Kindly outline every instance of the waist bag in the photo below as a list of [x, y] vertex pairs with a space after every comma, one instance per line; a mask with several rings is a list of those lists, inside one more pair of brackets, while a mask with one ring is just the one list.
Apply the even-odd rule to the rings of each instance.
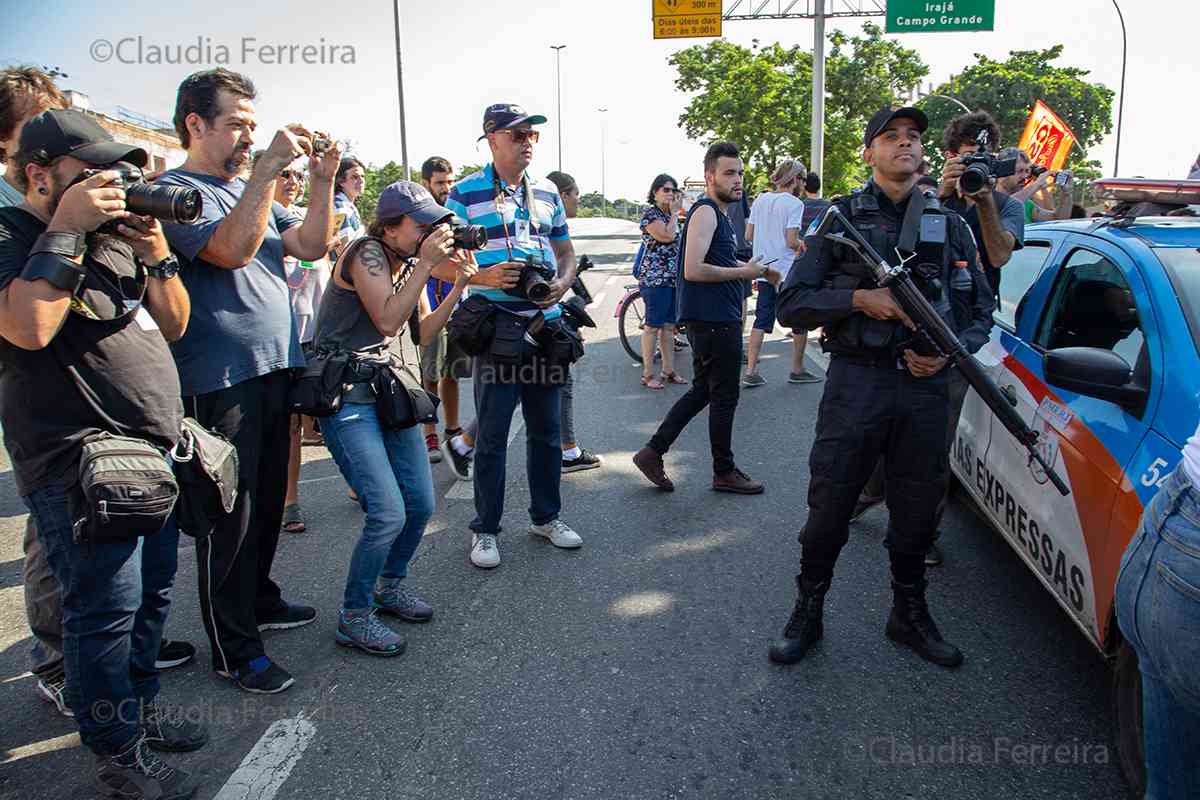
[[181, 491], [168, 459], [160, 449], [143, 439], [100, 433], [85, 441], [80, 458], [78, 492], [73, 494], [76, 506], [71, 515], [74, 522], [73, 538], [76, 543], [88, 542], [103, 543], [122, 542], [158, 533], [171, 515]]
[[209, 536], [220, 519], [234, 510], [238, 487], [238, 458], [235, 446], [223, 435], [207, 429], [194, 419], [184, 417], [181, 428], [181, 438], [171, 454], [175, 467], [175, 474], [182, 490], [177, 509], [177, 523], [182, 532], [198, 539]]
[[419, 424], [436, 424], [439, 399], [425, 390], [419, 380], [402, 364], [378, 364], [372, 384], [376, 397], [376, 415], [381, 428], [388, 430], [407, 429]]
[[470, 356], [478, 356], [489, 350], [495, 331], [494, 318], [497, 312], [493, 304], [481, 296], [471, 295], [455, 309], [447, 325], [448, 340]]
[[302, 414], [314, 417], [329, 417], [339, 412], [342, 404], [343, 379], [350, 355], [339, 351], [319, 351], [312, 356], [290, 388], [287, 401], [289, 413]]

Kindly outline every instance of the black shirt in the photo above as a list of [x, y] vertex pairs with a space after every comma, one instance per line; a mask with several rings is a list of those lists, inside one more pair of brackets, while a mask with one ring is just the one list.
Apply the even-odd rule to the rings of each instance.
[[[173, 446], [179, 435], [182, 412], [178, 374], [166, 342], [144, 308], [114, 320], [88, 319], [76, 311], [69, 311], [63, 325], [45, 349], [28, 351], [0, 338], [0, 417], [19, 492], [23, 497], [76, 469], [83, 439], [101, 431], [142, 438], [166, 449]], [[8, 286], [23, 270], [30, 249], [47, 225], [26, 211], [12, 207], [0, 215], [0, 290]], [[101, 247], [89, 236], [89, 249], [84, 258], [88, 289], [108, 293], [115, 304], [126, 299], [112, 296], [105, 283], [97, 279], [97, 257], [128, 279], [137, 275], [132, 250], [126, 243], [107, 237]]]
[[[988, 253], [982, 230], [977, 204], [969, 202], [955, 194], [943, 201], [943, 207], [960, 215], [967, 223], [975, 239], [980, 261], [994, 297], [998, 298], [1001, 278], [1001, 269], [994, 266]], [[1024, 231], [1024, 207], [1009, 195], [999, 191], [993, 191], [993, 199], [1002, 228], [1012, 234], [1015, 240], [1013, 251], [1023, 249]]]
[[713, 200], [705, 197], [697, 201], [690, 210], [679, 240], [679, 271], [677, 284], [678, 318], [685, 321], [689, 320], [715, 322], [741, 321], [744, 295], [741, 282], [737, 280], [714, 282], [691, 281], [686, 279], [684, 269], [687, 240], [687, 228], [693, 216], [700, 207], [711, 207], [717, 218], [717, 224], [708, 250], [703, 260], [713, 266], [735, 268], [740, 264], [735, 255], [737, 244], [734, 226]]

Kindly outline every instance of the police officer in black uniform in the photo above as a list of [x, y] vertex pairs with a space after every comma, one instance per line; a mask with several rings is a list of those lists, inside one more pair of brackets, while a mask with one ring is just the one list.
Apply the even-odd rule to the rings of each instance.
[[[885, 461], [890, 522], [885, 543], [890, 553], [894, 599], [885, 634], [932, 662], [952, 668], [962, 663], [962, 652], [943, 640], [927, 608], [924, 555], [933, 537], [935, 514], [948, 468], [946, 434], [948, 405], [946, 360], [913, 336], [912, 323], [887, 288], [878, 288], [869, 270], [853, 251], [823, 238], [808, 237], [806, 253], [795, 263], [778, 298], [777, 313], [781, 324], [798, 329], [822, 328], [822, 346], [831, 358], [810, 458], [809, 516], [800, 536], [802, 547], [798, 599], [782, 637], [771, 644], [769, 658], [777, 663], [795, 663], [823, 636], [823, 604], [857, 499], [881, 454]], [[921, 137], [929, 122], [920, 109], [880, 109], [869, 122], [864, 139], [864, 159], [873, 171], [872, 180], [850, 197], [837, 199], [834, 204], [891, 264], [906, 263], [929, 301], [958, 334], [969, 351], [975, 351], [987, 341], [993, 303], [967, 223], [916, 187], [923, 152]]]

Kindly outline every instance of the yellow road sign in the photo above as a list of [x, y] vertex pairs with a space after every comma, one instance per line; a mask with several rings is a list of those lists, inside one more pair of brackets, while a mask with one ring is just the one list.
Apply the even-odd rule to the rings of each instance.
[[652, 0], [654, 32], [654, 39], [670, 38], [717, 37], [722, 35], [721, 0]]

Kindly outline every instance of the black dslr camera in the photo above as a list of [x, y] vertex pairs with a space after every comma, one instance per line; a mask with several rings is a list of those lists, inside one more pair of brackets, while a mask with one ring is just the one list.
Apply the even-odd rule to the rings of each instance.
[[488, 241], [487, 232], [485, 226], [467, 224], [456, 218], [450, 222], [454, 245], [457, 249], [470, 250], [479, 250], [485, 247]]
[[[146, 182], [142, 170], [135, 165], [122, 161], [94, 169], [85, 170], [73, 181], [72, 185], [106, 170], [116, 170], [120, 176], [110, 185], [125, 189], [127, 211], [132, 214], [152, 216], [160, 220], [183, 224], [192, 224], [199, 218], [203, 203], [201, 193], [194, 188], [173, 186], [159, 186]], [[98, 228], [96, 232], [115, 234], [120, 220], [110, 220]]]
[[504, 291], [511, 296], [539, 303], [546, 301], [551, 293], [550, 282], [556, 278], [556, 271], [549, 265], [545, 261], [541, 254], [531, 254], [526, 256], [525, 263], [520, 275], [517, 285]]
[[1017, 159], [1000, 160], [988, 151], [989, 138], [986, 129], [980, 131], [976, 139], [979, 149], [977, 153], [962, 157], [965, 169], [958, 182], [964, 194], [973, 194], [983, 189], [988, 183], [990, 178], [1008, 177], [1014, 174], [1017, 166]]

